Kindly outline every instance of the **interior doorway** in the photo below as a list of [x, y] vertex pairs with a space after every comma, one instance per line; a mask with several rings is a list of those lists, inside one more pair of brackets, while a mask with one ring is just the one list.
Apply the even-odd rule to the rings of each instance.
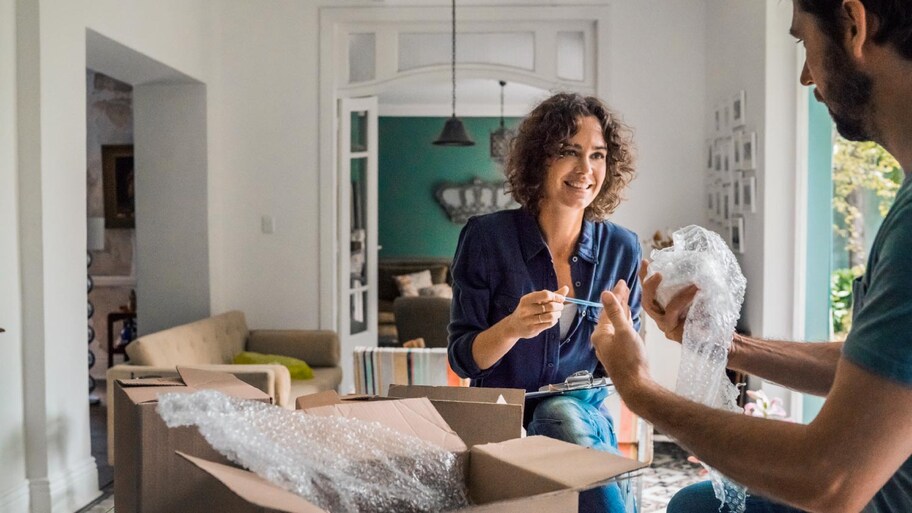
[[[339, 199], [342, 186], [338, 101], [342, 98], [380, 97], [380, 116], [398, 90], [409, 104], [402, 109], [418, 116], [450, 116], [451, 112], [451, 63], [456, 71], [456, 116], [472, 116], [472, 100], [464, 88], [473, 81], [489, 84], [493, 89], [485, 93], [484, 115], [497, 117], [499, 109], [498, 80], [525, 85], [543, 91], [560, 89], [607, 96], [607, 78], [597, 68], [596, 49], [608, 41], [608, 10], [604, 8], [544, 8], [532, 10], [512, 7], [490, 8], [471, 6], [459, 10], [458, 47], [451, 47], [451, 10], [441, 7], [385, 7], [381, 9], [331, 8], [320, 11], [320, 197], [325, 199], [320, 206], [320, 297], [320, 327], [340, 332], [343, 368], [347, 370], [342, 385], [343, 392], [352, 388], [350, 348], [344, 333], [350, 322], [349, 313], [340, 307], [340, 295], [347, 293], [340, 279], [340, 259], [349, 242], [340, 239]], [[487, 142], [487, 133], [479, 135], [479, 145]], [[377, 262], [376, 255], [367, 255], [368, 263]], [[414, 174], [434, 171], [413, 169]]]
[[105, 417], [107, 408], [106, 400], [105, 372], [113, 363], [121, 363], [124, 358], [123, 346], [135, 337], [135, 295], [136, 277], [135, 258], [135, 192], [133, 150], [133, 86], [91, 69], [86, 69], [86, 148], [87, 152], [86, 175], [88, 343], [91, 443], [98, 470], [99, 488], [106, 489], [113, 481], [113, 470], [108, 461]]
[[90, 29], [86, 31], [87, 170], [88, 284], [90, 349], [95, 360], [90, 372], [100, 404], [90, 408], [90, 427], [93, 455], [99, 470], [99, 485], [109, 491], [113, 476], [107, 461], [106, 411], [112, 394], [103, 381], [108, 366], [123, 362], [124, 354], [110, 354], [121, 341], [210, 315], [209, 268], [207, 107], [206, 84]]

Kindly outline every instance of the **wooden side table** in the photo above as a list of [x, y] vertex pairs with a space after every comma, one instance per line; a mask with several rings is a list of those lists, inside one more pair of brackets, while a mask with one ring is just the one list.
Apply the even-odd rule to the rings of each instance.
[[108, 368], [113, 366], [114, 353], [126, 355], [125, 350], [126, 344], [114, 347], [114, 338], [113, 329], [116, 322], [136, 319], [136, 312], [110, 312], [107, 317], [107, 342], [108, 364]]

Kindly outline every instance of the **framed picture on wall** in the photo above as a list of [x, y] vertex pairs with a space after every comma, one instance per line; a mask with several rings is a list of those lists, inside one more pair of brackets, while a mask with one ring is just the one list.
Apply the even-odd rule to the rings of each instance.
[[105, 224], [105, 228], [135, 228], [135, 186], [133, 145], [102, 145], [102, 160]]
[[705, 148], [706, 148], [706, 158], [707, 156], [706, 164], [706, 168], [709, 172], [714, 170], [714, 159], [715, 149], [713, 140], [707, 140]]
[[729, 232], [732, 252], [743, 254], [745, 246], [744, 233], [744, 218], [741, 216], [735, 216], [730, 219]]
[[735, 171], [732, 176], [732, 212], [742, 212], [743, 207], [742, 191], [743, 193], [742, 183], [743, 177], [741, 171]]
[[746, 132], [741, 134], [740, 141], [741, 151], [742, 169], [747, 170], [751, 170], [755, 169], [757, 152], [757, 137], [756, 132]]
[[745, 125], [745, 118], [746, 96], [745, 91], [741, 90], [732, 98], [732, 127], [740, 127]]
[[756, 177], [752, 174], [745, 173], [740, 182], [741, 190], [741, 210], [746, 213], [756, 213]]

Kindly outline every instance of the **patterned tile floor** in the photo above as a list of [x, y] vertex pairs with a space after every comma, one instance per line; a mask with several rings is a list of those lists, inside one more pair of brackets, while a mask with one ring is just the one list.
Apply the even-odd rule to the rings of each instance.
[[642, 481], [643, 489], [640, 513], [665, 513], [667, 503], [678, 490], [691, 484], [707, 479], [701, 472], [703, 470], [701, 466], [687, 461], [688, 454], [674, 443], [657, 441], [654, 445], [654, 454], [652, 466], [644, 471]]
[[[675, 444], [670, 442], [655, 442], [653, 465], [643, 473], [642, 481], [643, 487], [642, 501], [639, 509], [640, 513], [665, 513], [667, 503], [677, 490], [685, 486], [706, 479], [699, 474], [702, 468], [698, 465], [686, 461], [687, 454]], [[114, 513], [114, 503], [111, 486], [107, 486], [103, 496], [94, 503], [83, 509], [78, 513]]]

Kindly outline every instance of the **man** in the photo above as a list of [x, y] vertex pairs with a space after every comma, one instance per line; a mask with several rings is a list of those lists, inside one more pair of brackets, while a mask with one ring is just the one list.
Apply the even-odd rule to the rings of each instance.
[[[593, 340], [600, 358], [628, 407], [676, 439], [702, 460], [755, 493], [748, 501], [748, 511], [821, 511], [912, 512], [912, 261], [912, 183], [908, 172], [873, 246], [866, 273], [856, 287], [853, 328], [845, 343], [807, 344], [733, 336], [728, 366], [804, 392], [828, 397], [824, 407], [812, 424], [800, 425], [719, 411], [687, 400], [659, 386], [650, 378], [642, 345], [627, 316], [624, 283], [601, 296], [605, 307]], [[800, 83], [815, 86], [815, 97], [827, 105], [840, 133], [853, 140], [876, 140], [895, 156], [905, 170], [912, 170], [912, 3], [908, 0], [794, 0], [792, 33], [808, 50]], [[670, 339], [681, 341], [686, 312], [697, 291], [694, 286], [680, 293], [663, 308], [654, 302], [660, 275], [643, 282], [643, 307]], [[681, 490], [669, 506], [669, 513], [719, 510], [711, 488], [705, 483]]]

